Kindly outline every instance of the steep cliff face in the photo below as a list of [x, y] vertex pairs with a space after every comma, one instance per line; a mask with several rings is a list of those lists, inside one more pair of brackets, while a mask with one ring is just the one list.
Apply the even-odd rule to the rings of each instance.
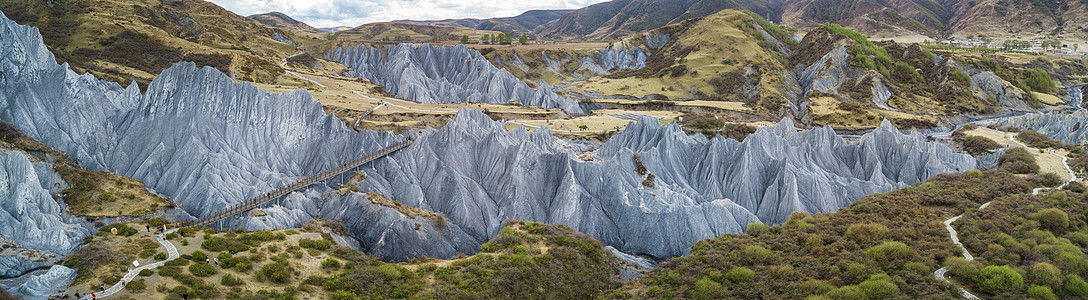
[[29, 270], [48, 265], [68, 254], [80, 245], [82, 238], [91, 231], [81, 226], [78, 220], [61, 217], [61, 204], [50, 195], [52, 184], [51, 180], [57, 176], [49, 166], [43, 163], [38, 163], [43, 167], [36, 167], [23, 152], [14, 151], [9, 154], [0, 153], [0, 277], [17, 276]]
[[1063, 143], [1079, 144], [1088, 142], [1088, 111], [1082, 109], [1072, 113], [1034, 113], [1020, 116], [1012, 117], [1000, 121], [996, 124], [1003, 126], [1010, 126], [1022, 129], [1032, 129], [1044, 134], [1052, 139], [1061, 141]]
[[409, 44], [400, 44], [387, 47], [383, 50], [364, 45], [338, 47], [325, 54], [325, 58], [342, 63], [351, 68], [346, 75], [366, 78], [382, 85], [397, 97], [428, 103], [454, 103], [469, 102], [506, 103], [511, 100], [527, 105], [533, 105], [548, 108], [560, 108], [570, 114], [585, 114], [584, 110], [573, 100], [559, 96], [549, 87], [533, 89], [505, 70], [497, 68], [478, 52], [462, 45], [446, 47], [427, 44], [416, 46]]

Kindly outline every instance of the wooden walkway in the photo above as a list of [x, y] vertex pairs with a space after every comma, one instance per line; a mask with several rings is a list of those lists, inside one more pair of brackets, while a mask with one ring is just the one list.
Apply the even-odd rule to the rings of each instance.
[[241, 203], [231, 206], [212, 214], [207, 215], [185, 225], [196, 227], [207, 226], [233, 215], [244, 213], [268, 202], [295, 191], [330, 178], [336, 175], [350, 171], [364, 164], [392, 153], [409, 145], [414, 141], [407, 139], [339, 166], [299, 180], [289, 185], [264, 194]]

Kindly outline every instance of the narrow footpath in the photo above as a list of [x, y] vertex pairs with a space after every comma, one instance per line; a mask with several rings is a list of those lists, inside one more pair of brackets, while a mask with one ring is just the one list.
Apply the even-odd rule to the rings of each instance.
[[[98, 292], [95, 293], [96, 298], [99, 299], [107, 297], [123, 290], [125, 286], [122, 282], [130, 282], [138, 275], [140, 271], [147, 269], [155, 269], [163, 265], [167, 262], [174, 260], [180, 256], [175, 246], [170, 242], [164, 238], [157, 236], [156, 237], [157, 242], [167, 250], [168, 256], [165, 260], [143, 265], [131, 270], [117, 283], [104, 291]], [[179, 229], [175, 228], [167, 231], [162, 236], [175, 232]], [[91, 299], [91, 297], [88, 293], [87, 295], [81, 295], [83, 299]]]
[[[960, 240], [956, 231], [951, 224], [961, 218], [964, 214], [961, 214], [944, 221], [945, 226], [949, 233], [953, 243], [959, 247], [965, 259], [972, 262], [975, 259], [963, 245]], [[1054, 189], [1062, 189], [1077, 178], [1069, 166], [1067, 161], [1067, 157], [1051, 152], [1045, 152], [1049, 154], [1059, 156], [1062, 160], [1064, 167], [1070, 176], [1070, 179]], [[945, 275], [948, 270], [947, 265], [937, 270], [933, 273], [936, 278], [951, 284], [951, 282]], [[971, 299], [981, 299], [960, 286], [956, 285], [956, 287], [964, 298]], [[1039, 151], [1039, 149], [1030, 147], [1015, 139], [1012, 133], [1006, 133], [1010, 140], [1031, 151]], [[1035, 188], [1031, 194], [1036, 195], [1045, 190], [1049, 190], [1052, 188]], [[992, 202], [988, 202], [980, 205], [979, 210], [986, 209]]]

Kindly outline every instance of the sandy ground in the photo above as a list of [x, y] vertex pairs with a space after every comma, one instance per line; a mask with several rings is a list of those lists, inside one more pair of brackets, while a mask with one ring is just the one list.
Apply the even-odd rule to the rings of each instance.
[[[1070, 179], [1070, 177], [1064, 166], [1060, 157], [1056, 155], [1048, 153], [1040, 153], [1037, 151], [1029, 151], [1035, 158], [1040, 167], [1040, 173], [1054, 173], [1060, 176], [1063, 181]], [[1007, 133], [983, 127], [979, 127], [966, 132], [967, 135], [981, 136], [993, 140], [999, 144], [1005, 146], [1014, 147], [1021, 147], [1020, 145], [1010, 140]], [[1069, 154], [1066, 150], [1062, 149], [1054, 150], [1043, 150], [1048, 151], [1052, 151], [1057, 154], [1065, 156]]]

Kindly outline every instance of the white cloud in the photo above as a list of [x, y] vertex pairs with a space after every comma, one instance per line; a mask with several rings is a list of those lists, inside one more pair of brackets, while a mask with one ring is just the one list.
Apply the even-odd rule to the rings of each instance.
[[486, 18], [515, 16], [527, 10], [540, 9], [575, 9], [608, 0], [510, 0], [506, 1], [484, 0], [208, 0], [240, 15], [248, 15], [278, 11], [316, 27], [355, 26], [367, 23], [404, 19], [423, 20], [466, 18]]

